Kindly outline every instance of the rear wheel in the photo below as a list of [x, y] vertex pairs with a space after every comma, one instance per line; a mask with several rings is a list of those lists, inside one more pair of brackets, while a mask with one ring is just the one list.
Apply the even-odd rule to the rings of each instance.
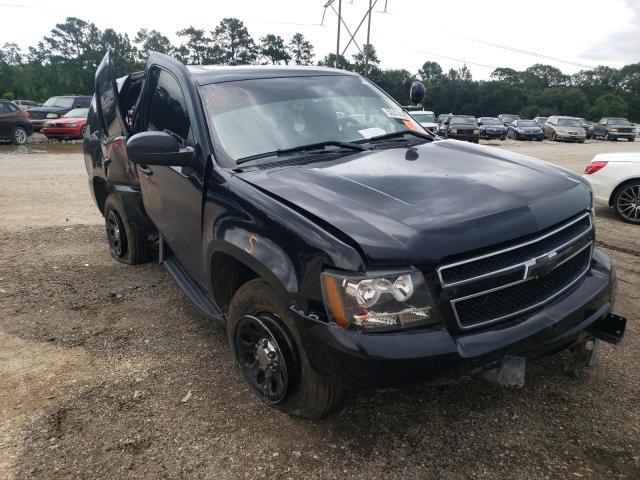
[[26, 143], [28, 136], [27, 132], [25, 128], [21, 126], [15, 126], [12, 131], [12, 143], [16, 145], [22, 145]]
[[555, 132], [553, 132], [552, 135], [551, 140], [552, 138], [552, 141], [556, 142], [557, 140], [557, 136]]
[[254, 279], [241, 286], [233, 297], [229, 308], [227, 328], [229, 342], [237, 364], [249, 388], [264, 402], [270, 406], [292, 415], [313, 419], [325, 416], [339, 399], [341, 390], [336, 384], [322, 377], [312, 370], [304, 353], [297, 345], [292, 333], [295, 327], [288, 305], [287, 299], [263, 279]]
[[635, 224], [640, 224], [640, 181], [636, 181], [624, 185], [619, 188], [614, 196], [614, 206], [618, 214], [625, 222]]
[[148, 237], [148, 233], [137, 226], [130, 223], [125, 209], [121, 201], [115, 194], [110, 194], [105, 203], [104, 212], [106, 232], [112, 258], [119, 262], [132, 265], [149, 262], [153, 257], [154, 248]]

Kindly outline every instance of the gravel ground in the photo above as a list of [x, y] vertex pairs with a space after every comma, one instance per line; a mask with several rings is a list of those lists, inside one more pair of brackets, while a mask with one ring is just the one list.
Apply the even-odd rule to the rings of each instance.
[[[397, 392], [347, 396], [334, 415], [317, 422], [299, 420], [266, 408], [248, 392], [233, 365], [223, 330], [209, 322], [190, 304], [164, 269], [157, 264], [129, 267], [110, 260], [100, 217], [91, 201], [78, 144], [55, 144], [23, 147], [0, 146], [0, 437], [0, 478], [18, 479], [31, 478], [384, 478], [640, 478], [640, 344], [637, 337], [640, 326], [640, 228], [624, 224], [605, 208], [597, 212], [598, 242], [618, 268], [619, 282], [617, 312], [629, 318], [626, 340], [617, 348], [605, 345], [596, 367], [582, 371], [575, 378], [562, 374], [563, 355], [550, 357], [528, 364], [526, 386], [514, 390], [471, 379], [443, 387], [417, 387]], [[532, 155], [580, 172], [596, 152], [640, 150], [640, 144], [593, 142], [579, 145], [506, 141], [499, 147]]]

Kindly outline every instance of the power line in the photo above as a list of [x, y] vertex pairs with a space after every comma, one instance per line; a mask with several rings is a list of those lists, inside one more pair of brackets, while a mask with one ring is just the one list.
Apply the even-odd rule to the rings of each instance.
[[437, 57], [451, 60], [467, 64], [494, 70], [498, 67], [488, 65], [474, 62], [466, 60], [448, 56], [438, 54], [420, 49], [413, 48], [412, 50], [430, 55]]

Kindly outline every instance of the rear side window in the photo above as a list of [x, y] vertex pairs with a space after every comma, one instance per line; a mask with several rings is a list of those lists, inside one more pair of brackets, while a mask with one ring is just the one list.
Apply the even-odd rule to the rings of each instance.
[[74, 108], [84, 108], [89, 107], [90, 103], [90, 99], [86, 98], [78, 98], [75, 103], [74, 106]]
[[4, 114], [9, 113], [8, 104], [4, 103], [0, 103], [0, 114]]
[[163, 131], [167, 130], [186, 140], [188, 138], [190, 130], [190, 121], [185, 98], [178, 82], [173, 76], [164, 70], [158, 69], [156, 75], [157, 81], [150, 100], [147, 118], [147, 130]]

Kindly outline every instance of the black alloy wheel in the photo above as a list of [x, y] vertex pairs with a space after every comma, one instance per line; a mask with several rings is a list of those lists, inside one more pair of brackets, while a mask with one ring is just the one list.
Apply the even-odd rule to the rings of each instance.
[[626, 223], [640, 224], [640, 183], [633, 183], [623, 187], [616, 193], [615, 200], [615, 207], [618, 213]]
[[107, 234], [110, 248], [113, 254], [118, 258], [122, 258], [126, 252], [127, 239], [126, 236], [126, 231], [121, 219], [117, 212], [110, 210], [107, 217]]
[[282, 402], [285, 398], [292, 384], [292, 375], [294, 370], [292, 348], [287, 339], [286, 333], [280, 325], [275, 315], [267, 312], [262, 312], [254, 316], [248, 315], [241, 318], [238, 322], [234, 334], [235, 351], [238, 363], [245, 378], [251, 387], [264, 402], [273, 405]]

